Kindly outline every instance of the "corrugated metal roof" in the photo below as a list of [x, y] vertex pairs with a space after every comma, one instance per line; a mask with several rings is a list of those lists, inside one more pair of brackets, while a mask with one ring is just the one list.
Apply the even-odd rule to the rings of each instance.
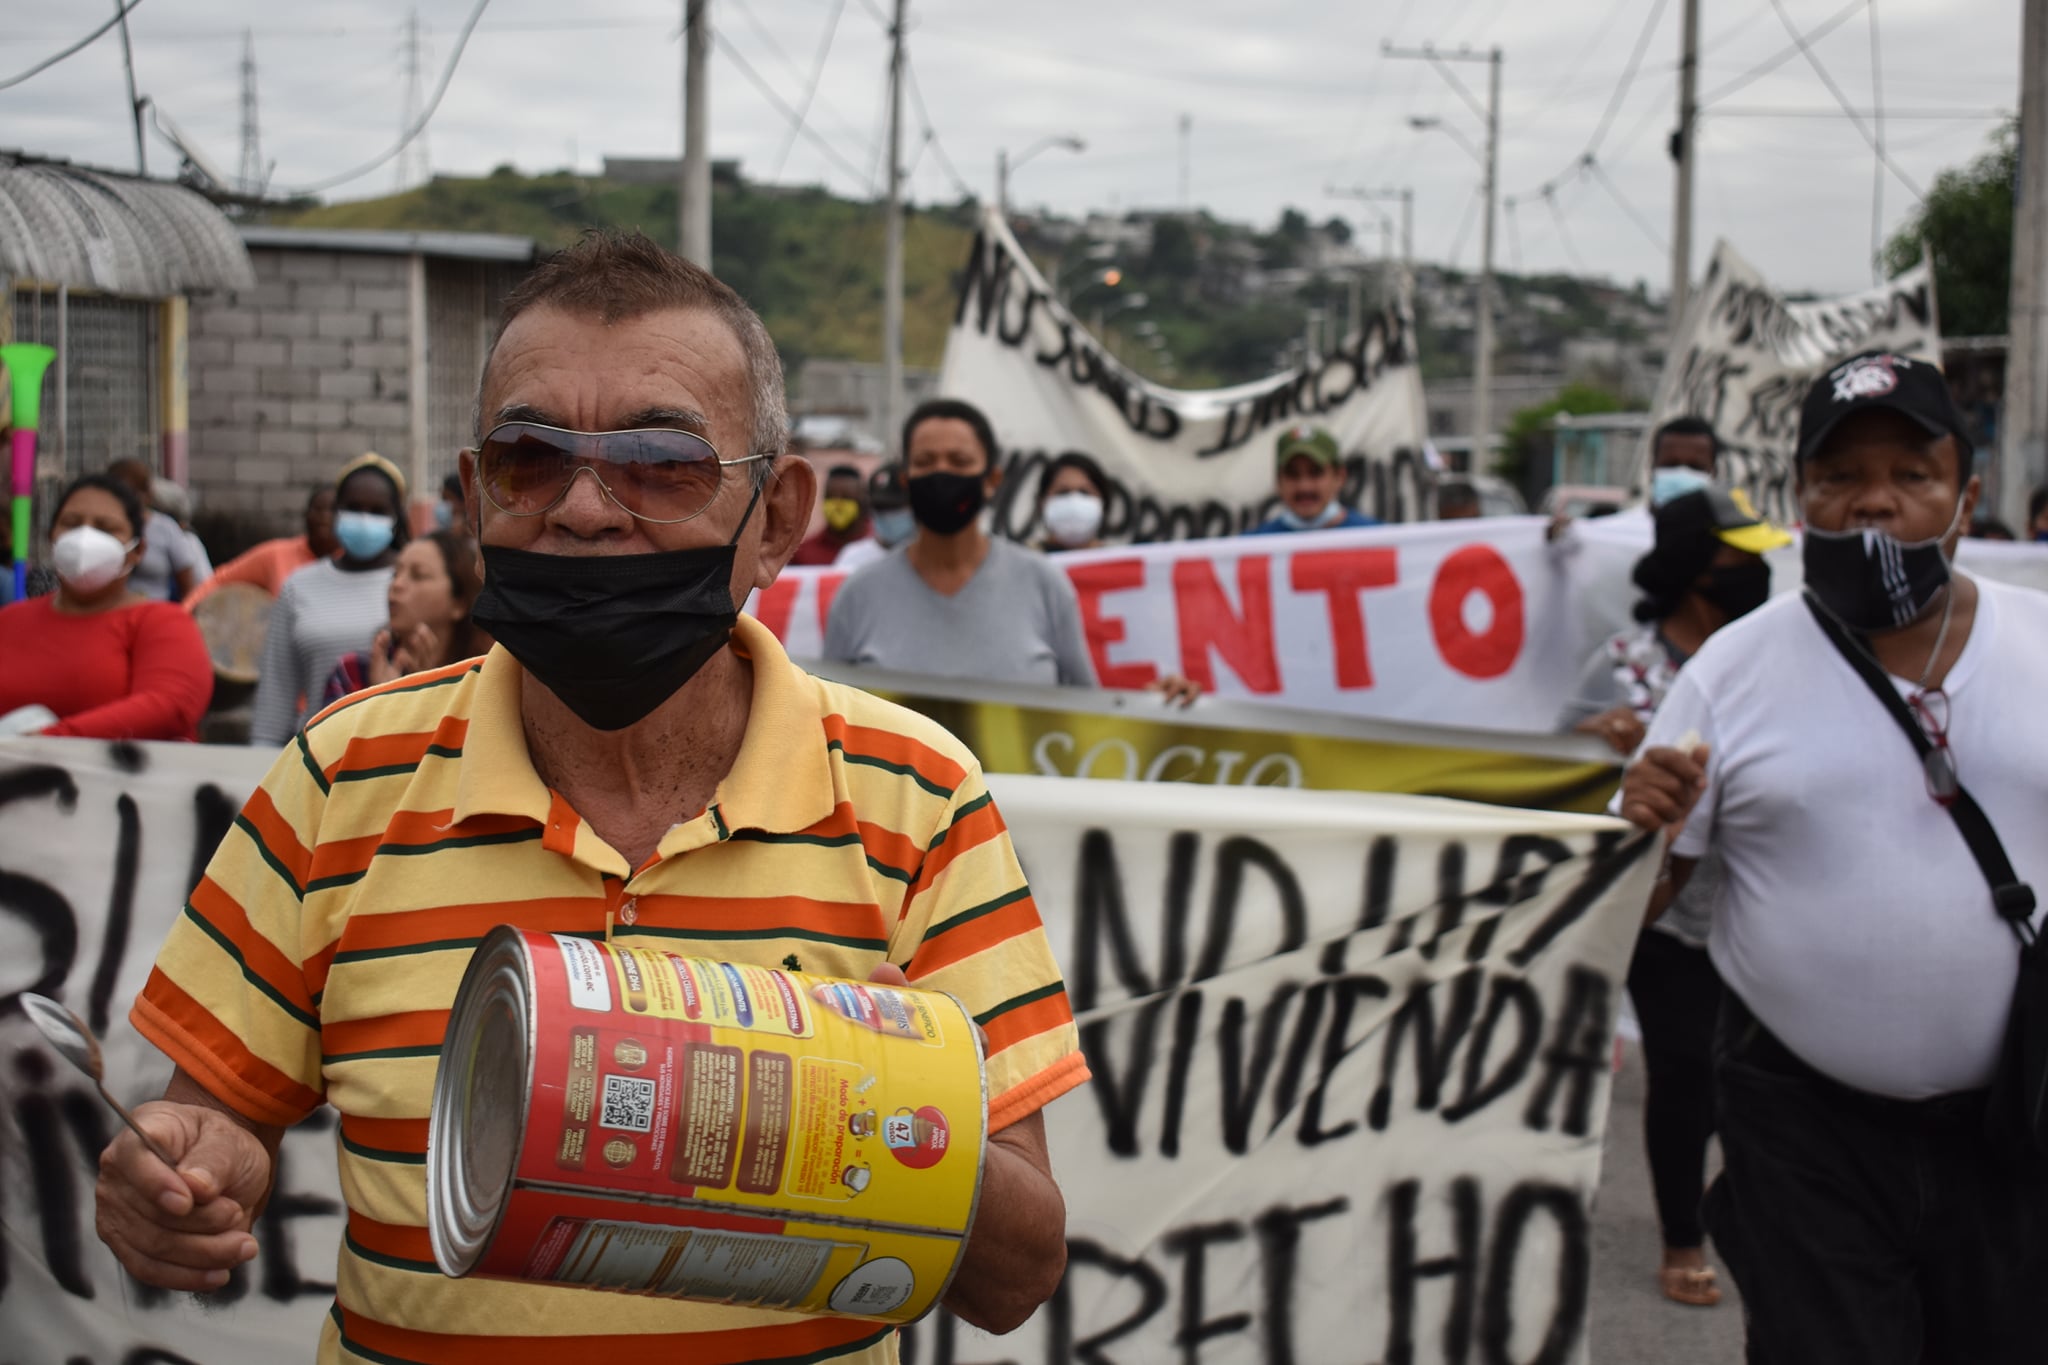
[[434, 256], [448, 258], [505, 261], [523, 263], [533, 261], [537, 247], [533, 239], [522, 236], [472, 232], [273, 227], [251, 225], [240, 228], [242, 241], [251, 247]]
[[22, 161], [0, 154], [0, 274], [124, 295], [160, 297], [213, 290], [252, 288], [255, 282], [248, 255], [231, 222], [208, 200], [179, 184], [108, 174], [60, 163]]

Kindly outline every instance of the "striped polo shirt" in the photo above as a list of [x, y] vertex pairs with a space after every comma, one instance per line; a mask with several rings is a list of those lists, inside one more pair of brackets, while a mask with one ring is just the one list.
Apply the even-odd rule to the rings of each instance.
[[896, 1360], [895, 1332], [872, 1323], [612, 1294], [579, 1288], [443, 1278], [434, 1266], [426, 1225], [424, 1156], [433, 1079], [454, 993], [474, 946], [498, 923], [660, 949], [857, 979], [893, 962], [919, 985], [957, 995], [987, 1032], [991, 1130], [1026, 1117], [1087, 1078], [1063, 985], [1009, 837], [971, 753], [933, 721], [794, 667], [765, 627], [742, 616], [733, 647], [752, 662], [752, 708], [740, 753], [707, 808], [674, 824], [646, 864], [633, 869], [536, 775], [522, 736], [519, 665], [504, 651], [357, 694], [318, 714], [280, 757], [240, 814], [174, 926], [131, 1017], [139, 1030], [230, 1107], [260, 1123], [293, 1125], [325, 1100], [339, 1112], [338, 1161], [348, 1212], [334, 1307], [321, 1337], [320, 1362], [552, 1365], [564, 1360], [665, 1359], [701, 1364]]

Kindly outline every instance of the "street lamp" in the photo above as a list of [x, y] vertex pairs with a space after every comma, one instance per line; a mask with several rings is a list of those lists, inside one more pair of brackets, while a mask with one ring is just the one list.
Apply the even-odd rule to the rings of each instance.
[[1454, 139], [1473, 160], [1483, 168], [1486, 164], [1486, 158], [1477, 146], [1462, 132], [1455, 125], [1447, 123], [1435, 116], [1411, 116], [1408, 120], [1409, 126], [1416, 131], [1440, 131]]
[[1085, 150], [1085, 142], [1080, 136], [1068, 134], [1049, 136], [1034, 143], [1012, 161], [1005, 149], [998, 149], [996, 171], [996, 201], [1000, 212], [1007, 218], [1007, 186], [1010, 173], [1043, 151], [1056, 147], [1077, 153]]

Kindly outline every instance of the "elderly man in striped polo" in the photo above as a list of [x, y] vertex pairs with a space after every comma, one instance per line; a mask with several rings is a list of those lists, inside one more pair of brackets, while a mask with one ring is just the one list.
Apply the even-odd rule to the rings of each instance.
[[963, 999], [987, 1032], [991, 1143], [979, 1214], [946, 1306], [996, 1332], [1019, 1325], [1051, 1293], [1064, 1268], [1064, 1202], [1049, 1170], [1041, 1108], [1087, 1077], [1062, 984], [1010, 842], [973, 756], [937, 725], [863, 693], [807, 676], [736, 603], [773, 581], [799, 545], [816, 496], [811, 466], [784, 454], [786, 423], [780, 365], [765, 328], [731, 289], [639, 236], [594, 235], [544, 264], [512, 294], [481, 385], [477, 445], [461, 466], [488, 580], [473, 615], [500, 643], [488, 655], [352, 696], [306, 723], [236, 821], [166, 944], [131, 1017], [178, 1065], [165, 1098], [137, 1112], [175, 1171], [126, 1134], [102, 1158], [98, 1231], [135, 1276], [163, 1288], [207, 1292], [256, 1252], [250, 1222], [269, 1194], [280, 1135], [325, 1102], [338, 1110], [348, 1226], [319, 1361], [430, 1362], [551, 1360], [559, 1337], [586, 1359], [670, 1359], [712, 1365], [764, 1360], [895, 1361], [894, 1332], [872, 1323], [439, 1276], [424, 1225], [426, 1119], [447, 1012], [472, 947], [498, 923], [842, 976], [913, 982]]

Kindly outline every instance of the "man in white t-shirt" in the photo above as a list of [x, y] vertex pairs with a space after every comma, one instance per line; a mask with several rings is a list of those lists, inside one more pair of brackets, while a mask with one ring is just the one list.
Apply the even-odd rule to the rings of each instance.
[[1782, 596], [1715, 635], [1679, 676], [1618, 796], [1619, 811], [1641, 827], [1677, 831], [1658, 912], [1712, 841], [1726, 862], [1726, 884], [1711, 927], [1710, 954], [1728, 988], [1715, 1068], [1725, 1171], [1705, 1198], [1706, 1222], [1744, 1297], [1753, 1365], [1917, 1365], [1924, 1361], [2038, 1365], [2048, 1350], [2036, 1308], [2048, 1283], [2048, 1181], [2003, 1162], [1986, 1137], [1985, 1093], [1997, 1063], [2017, 971], [2017, 943], [1942, 797], [1954, 794], [1823, 631], [1808, 598], [1847, 629], [1884, 670], [2000, 835], [2021, 880], [2048, 890], [2048, 725], [2039, 714], [2048, 668], [2048, 595], [1956, 575], [1949, 564], [1979, 496], [1969, 445], [1939, 369], [1925, 361], [1867, 352], [1818, 379], [1803, 406], [1797, 459], [1807, 594]]

